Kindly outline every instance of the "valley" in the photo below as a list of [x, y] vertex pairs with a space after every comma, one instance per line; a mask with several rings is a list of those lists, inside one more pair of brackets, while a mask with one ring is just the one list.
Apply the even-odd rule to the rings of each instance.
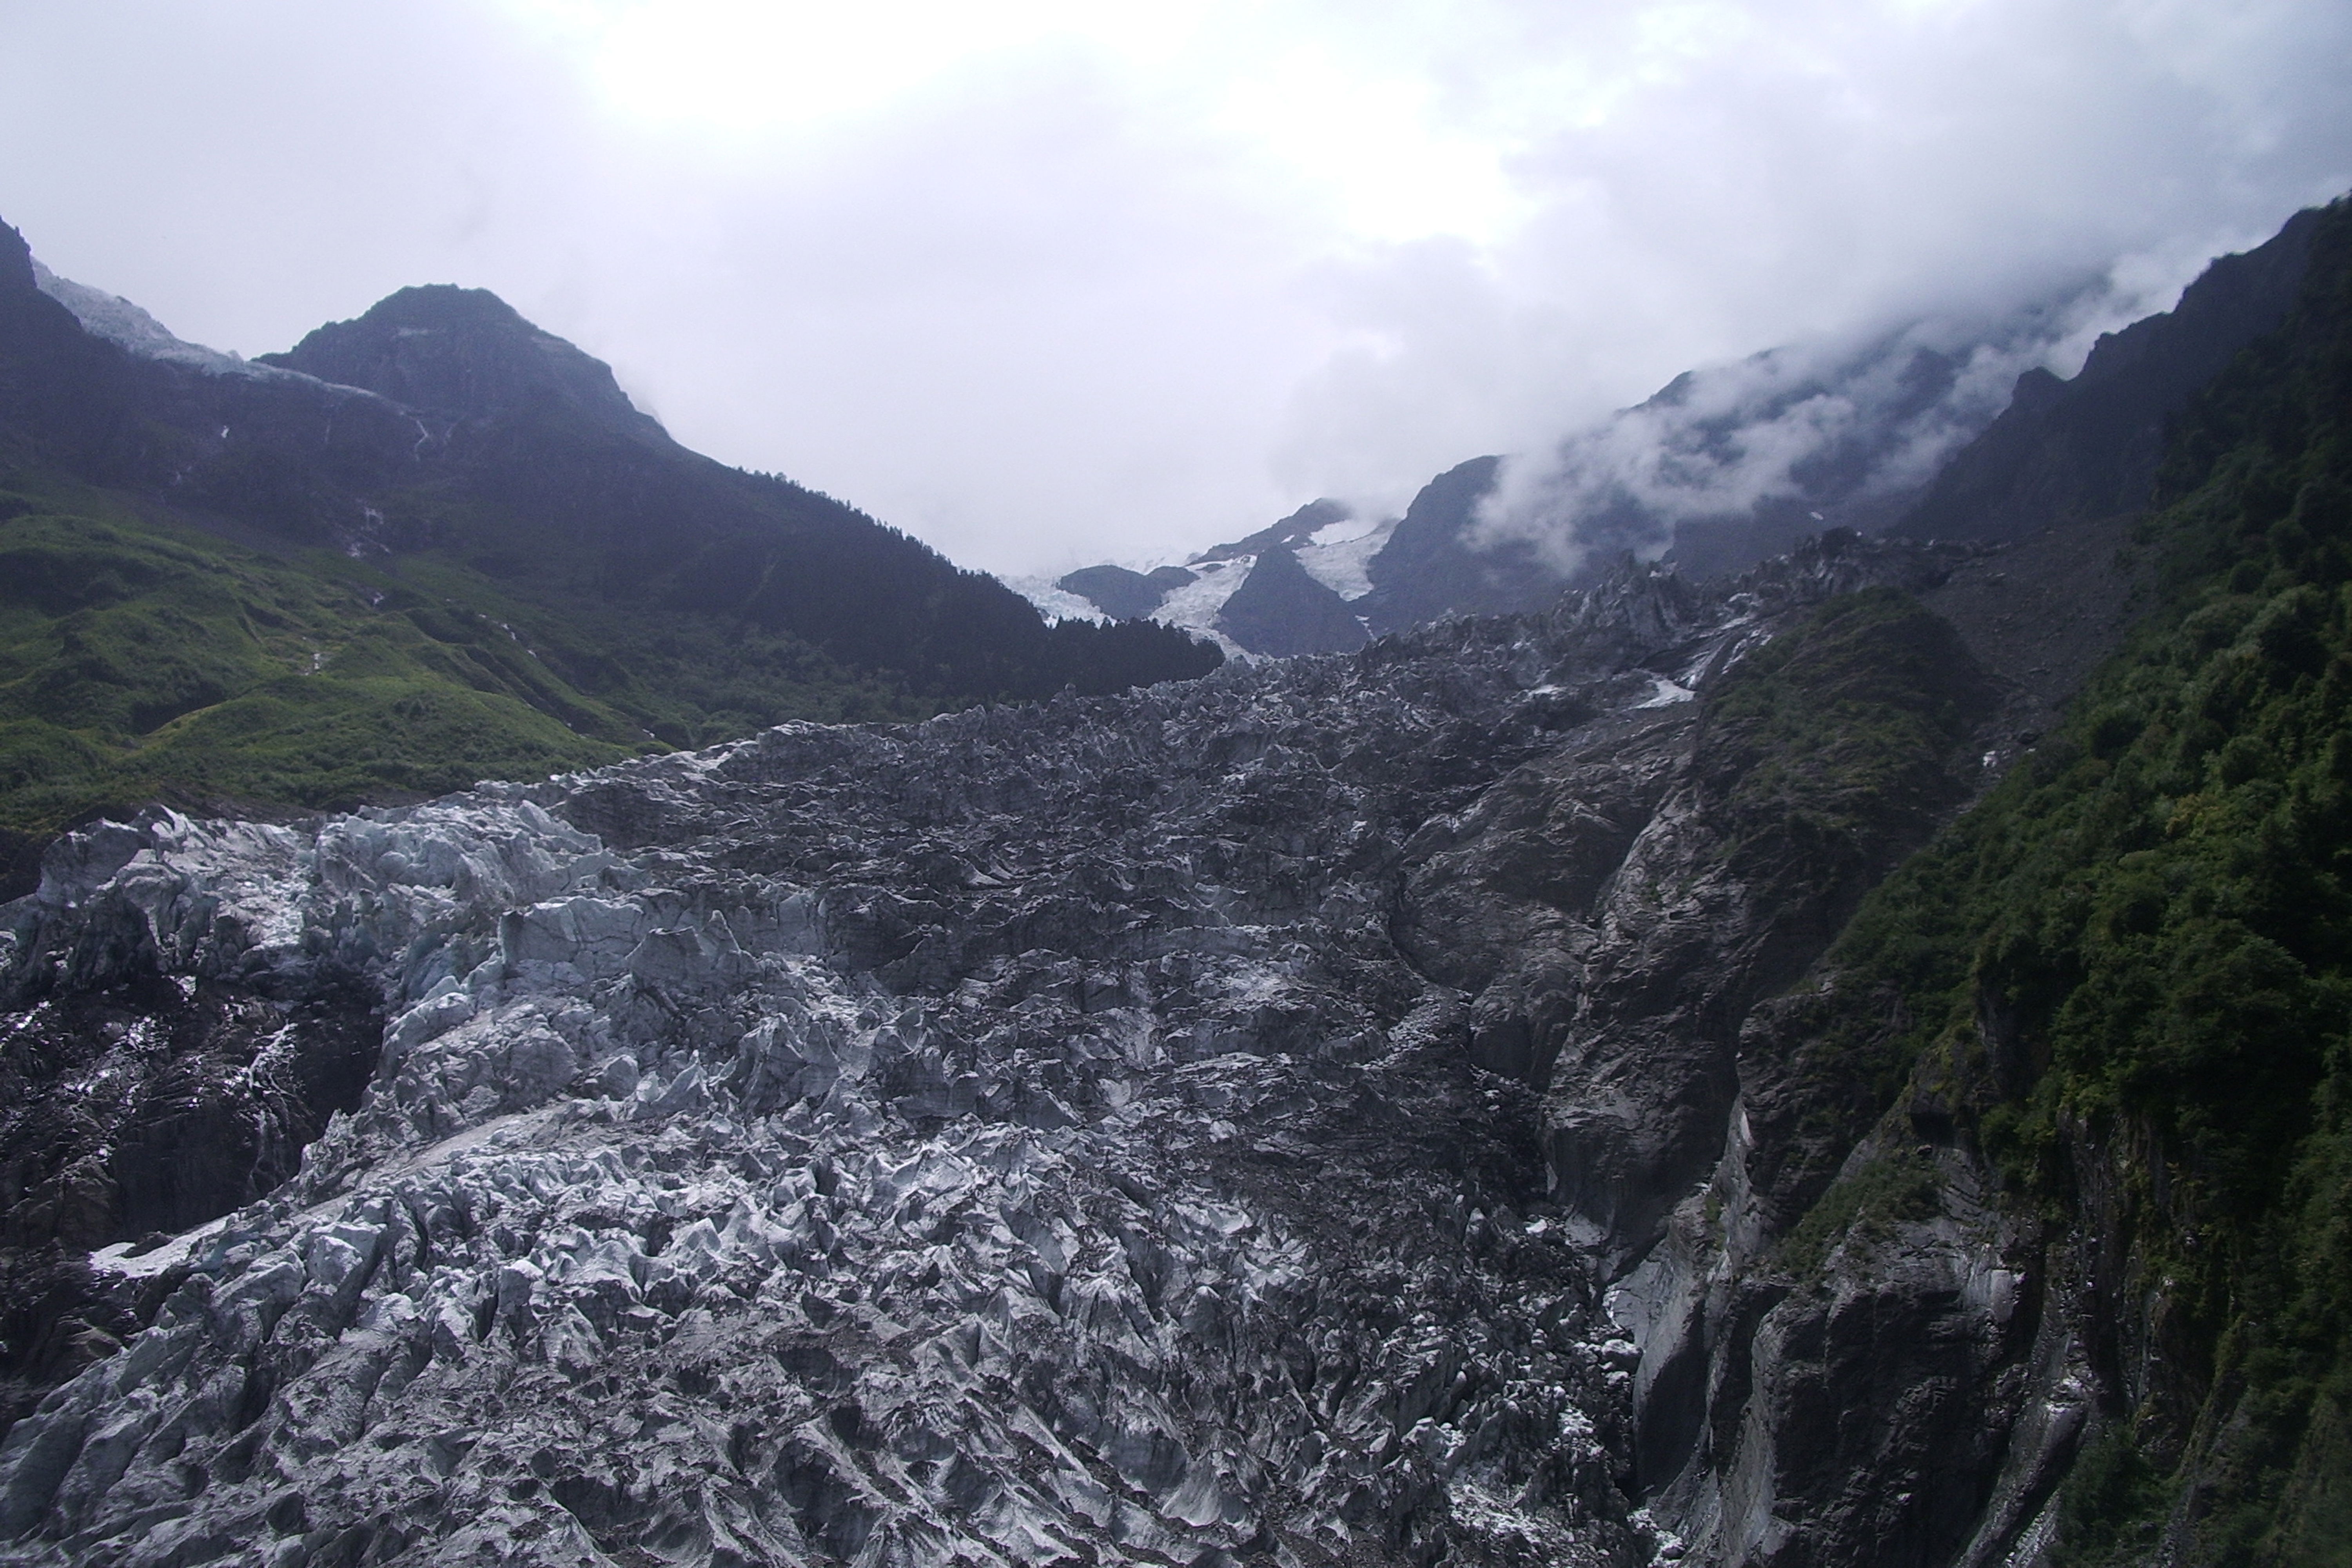
[[[2244, 265], [2090, 365], [2206, 354], [2191, 388], [2104, 369], [2011, 404], [1925, 494], [2005, 496], [2000, 527], [1830, 528], [1709, 578], [1620, 557], [1528, 607], [1418, 617], [1343, 651], [1223, 663], [1169, 627], [1045, 623], [992, 583], [917, 626], [938, 650], [984, 620], [1024, 653], [916, 667], [792, 612], [783, 534], [720, 535], [660, 584], [752, 584], [725, 606], [904, 706], [862, 712], [794, 667], [803, 711], [702, 706], [746, 732], [629, 738], [629, 681], [554, 683], [553, 565], [468, 566], [475, 600], [409, 598], [475, 515], [454, 503], [408, 555], [243, 553], [92, 479], [19, 513], [18, 647], [68, 622], [123, 645], [201, 609], [254, 649], [212, 704], [108, 721], [168, 759], [253, 696], [312, 679], [463, 686], [519, 762], [506, 783], [389, 774], [320, 754], [287, 809], [243, 814], [160, 793], [48, 844], [34, 890], [0, 909], [0, 1248], [8, 1427], [0, 1441], [0, 1561], [31, 1563], [655, 1563], [1779, 1565], [1836, 1568], [2330, 1562], [2352, 1501], [2352, 1083], [2346, 1027], [2352, 790], [2352, 207], [2291, 225], [2284, 304], [2221, 353], [2204, 329]], [[517, 481], [514, 539], [583, 516], [625, 563], [626, 479], [675, 462], [561, 354], [528, 423], [455, 408], [422, 366], [339, 330], [308, 361], [450, 416], [449, 449], [540, 452]], [[572, 470], [582, 402], [625, 445]], [[712, 496], [812, 499], [688, 466]]]

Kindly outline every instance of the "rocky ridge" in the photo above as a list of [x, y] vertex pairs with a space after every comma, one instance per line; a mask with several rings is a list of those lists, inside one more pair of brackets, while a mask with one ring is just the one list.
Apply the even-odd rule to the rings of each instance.
[[[1978, 785], [1995, 694], [1949, 629], [1900, 592], [1942, 582], [1967, 552], [1831, 538], [1711, 593], [1636, 568], [1543, 616], [1447, 624], [1343, 657], [1300, 659], [1110, 698], [971, 711], [906, 728], [788, 726], [724, 748], [293, 826], [194, 823], [164, 812], [64, 841], [0, 942], [15, 1058], [54, 1049], [71, 1007], [157, 985], [299, 1013], [301, 998], [364, 989], [384, 1022], [373, 1079], [276, 1192], [173, 1237], [118, 1230], [82, 1267], [116, 1330], [0, 1444], [0, 1526], [10, 1562], [1647, 1562], [1712, 1548], [1726, 1510], [1637, 1507], [1659, 1470], [1637, 1460], [1665, 1352], [1655, 1310], [1610, 1316], [1603, 1291], [1658, 1242], [1740, 1121], [1741, 1018], [1806, 964], [1858, 889]], [[1808, 703], [1916, 708], [1934, 720], [1809, 773]], [[100, 1051], [94, 1075], [151, 1071], [135, 1041]]]

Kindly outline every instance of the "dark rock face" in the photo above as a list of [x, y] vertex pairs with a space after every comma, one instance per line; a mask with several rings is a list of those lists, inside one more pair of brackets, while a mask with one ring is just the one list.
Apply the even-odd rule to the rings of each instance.
[[[194, 1561], [258, 1551], [372, 1560], [900, 1561], [1081, 1552], [1186, 1560], [1633, 1563], [1680, 1550], [1657, 1518], [1635, 1509], [1634, 1347], [1602, 1310], [1601, 1293], [1689, 1163], [1684, 1120], [1737, 1093], [1712, 1051], [1665, 1052], [1657, 1018], [1737, 1014], [1754, 974], [1801, 958], [1819, 910], [1772, 904], [1797, 859], [1882, 855], [1943, 786], [1932, 732], [1888, 766], [1921, 770], [1921, 800], [1848, 823], [1780, 697], [1946, 686], [1954, 732], [1968, 723], [1969, 667], [1894, 588], [1940, 578], [1953, 559], [1843, 540], [1705, 595], [1667, 574], [1635, 573], [1543, 618], [1479, 622], [1124, 697], [971, 712], [906, 729], [783, 728], [720, 750], [270, 832], [158, 818], [59, 850], [41, 895], [10, 907], [5, 973], [60, 1003], [142, 963], [166, 984], [295, 991], [309, 976], [362, 974], [390, 1017], [372, 1083], [277, 1192], [148, 1250], [104, 1247], [85, 1267], [114, 1312], [75, 1373], [0, 1444], [0, 1521], [14, 1562]], [[1574, 1109], [1669, 1130], [1596, 1160]], [[1537, 976], [1572, 1004], [1561, 1016], [1531, 1005]]]
[[[1992, 688], [1950, 627], [1892, 592], [1842, 602], [1838, 614], [1727, 671], [1719, 668], [1738, 650], [1692, 611], [1704, 604], [1671, 576], [1650, 583], [1661, 625], [1695, 633], [1653, 654], [1659, 714], [1694, 688], [1710, 694], [1687, 718], [1649, 718], [1522, 769], [1462, 816], [1424, 833], [1409, 897], [1416, 952], [1443, 956], [1456, 984], [1479, 981], [1473, 1048], [1490, 1069], [1518, 1074], [1548, 1093], [1546, 1119], [1556, 1194], [1594, 1225], [1620, 1259], [1649, 1250], [1667, 1213], [1716, 1161], [1737, 1091], [1740, 1024], [1759, 1000], [1790, 984], [1827, 945], [1866, 890], [1976, 787], [1983, 775], [1975, 741], [1994, 707]], [[1849, 537], [1820, 566], [1863, 548]]]
[[1294, 551], [1312, 543], [1316, 535], [1328, 527], [1350, 521], [1356, 515], [1347, 504], [1328, 499], [1319, 499], [1301, 507], [1275, 523], [1240, 540], [1213, 547], [1195, 559], [1199, 561], [1226, 560], [1278, 550]]
[[617, 386], [608, 365], [534, 326], [490, 291], [437, 285], [404, 289], [389, 296], [356, 320], [322, 325], [286, 353], [262, 356], [259, 362], [301, 372], [327, 382], [364, 388], [415, 409], [451, 421], [480, 419], [544, 403], [558, 405], [566, 414], [610, 432], [666, 443], [668, 437], [656, 422], [636, 410]]
[[1435, 478], [1418, 493], [1383, 550], [1370, 563], [1370, 591], [1353, 606], [1377, 634], [1397, 630], [1451, 615], [1517, 612], [1538, 608], [1558, 595], [1566, 580], [1561, 571], [1543, 561], [1532, 544], [1523, 539], [1491, 544], [1475, 535], [1476, 509], [1494, 488], [1501, 459], [1487, 456], [1465, 462]]
[[102, 460], [124, 437], [121, 407], [133, 373], [122, 352], [83, 332], [72, 314], [38, 290], [29, 248], [18, 230], [0, 223], [0, 418], [44, 441], [54, 442], [85, 461]]
[[[380, 1043], [382, 1021], [373, 993], [351, 984], [290, 1003], [219, 984], [197, 985], [187, 994], [150, 976], [30, 1010], [8, 1037], [5, 1068], [8, 1110], [0, 1125], [0, 1142], [11, 1154], [0, 1176], [8, 1245], [51, 1242], [80, 1251], [158, 1232], [176, 1233], [266, 1194], [294, 1173], [303, 1149], [335, 1111], [356, 1109]], [[69, 1097], [68, 1083], [88, 1086]]]
[[1276, 657], [1351, 651], [1370, 640], [1369, 634], [1336, 592], [1309, 575], [1288, 548], [1274, 548], [1258, 555], [1244, 583], [1227, 599], [1218, 613], [1218, 628], [1252, 651]]
[[1162, 580], [1162, 574], [1172, 570], [1181, 574], [1181, 581], [1192, 581], [1192, 574], [1165, 567], [1148, 574], [1108, 564], [1080, 569], [1059, 579], [1055, 586], [1087, 599], [1106, 615], [1118, 620], [1146, 616], [1161, 605], [1171, 584]]
[[[2114, 1305], [2133, 1296], [2123, 1259], [2089, 1235], [2053, 1234], [1998, 1198], [1996, 1176], [1932, 1094], [1886, 1114], [1869, 1064], [1875, 1044], [1909, 1026], [1895, 996], [1844, 997], [1839, 975], [1817, 972], [1746, 1008], [1734, 1028], [1719, 1145], [1663, 1219], [1662, 1236], [1612, 1288], [1611, 1312], [1643, 1349], [1633, 1384], [1633, 1488], [1703, 1562], [1814, 1565], [2038, 1563], [2053, 1540], [2056, 1490], [2089, 1419], [2116, 1336], [2138, 1332]], [[2071, 547], [2061, 532], [1963, 563], [1923, 600], [1951, 610], [1978, 662], [2001, 674], [2002, 706], [1979, 726], [1989, 768], [2017, 751], [2020, 717], [2049, 713], [2055, 688], [2122, 635], [2134, 570], [2113, 558], [2120, 532], [2105, 528]], [[1979, 710], [1960, 665], [1937, 654], [1933, 631], [1908, 642], [1926, 703]], [[1863, 823], [1882, 854], [1931, 801], [1932, 776], [1915, 772], [1907, 804]], [[1809, 1242], [1802, 1228], [1836, 1180], [1865, 1207]], [[2051, 649], [2021, 626], [2061, 616], [2086, 646]], [[1842, 1034], [1858, 1018], [1878, 1020], [1862, 1040]]]
[[[356, 1110], [380, 1048], [383, 1018], [376, 988], [332, 963], [278, 976], [236, 970], [170, 976], [146, 922], [127, 902], [101, 900], [85, 909], [70, 945], [22, 954], [6, 979], [7, 1026], [0, 1039], [0, 1287], [24, 1321], [0, 1328], [0, 1414], [12, 1420], [28, 1411], [37, 1393], [128, 1331], [121, 1291], [77, 1261], [92, 1249], [179, 1233], [266, 1194], [288, 1180], [333, 1114]], [[51, 852], [52, 873], [73, 882], [120, 870], [136, 850], [170, 838], [186, 825], [160, 813], [131, 826], [103, 826]], [[277, 830], [247, 829], [247, 844], [259, 850]]]
[[[1913, 1105], [1908, 1125], [1853, 1140], [1851, 1126], [1874, 1115], [1807, 1081], [1808, 1056], [1818, 1049], [1833, 977], [1756, 1009], [1740, 1035], [1738, 1094], [1720, 1163], [1669, 1218], [1664, 1240], [1612, 1289], [1611, 1312], [1643, 1349], [1633, 1388], [1636, 1488], [1706, 1562], [1809, 1565], [2043, 1563], [2057, 1514], [2053, 1499], [2099, 1396], [2096, 1365], [2116, 1336], [2127, 1269], [2087, 1237], [2051, 1234], [2002, 1201], [1981, 1157], [1956, 1142], [1933, 1104]], [[1841, 1170], [1868, 1207], [1824, 1258], [1806, 1253], [1805, 1231], [1790, 1229]], [[1842, 1094], [1866, 1100], [1866, 1086], [1848, 1081]]]
[[2296, 299], [2319, 210], [2299, 212], [2274, 237], [2250, 252], [2220, 258], [2184, 293], [2177, 307], [2101, 338], [2078, 375], [2067, 382], [2038, 370], [2020, 378], [2011, 405], [1938, 474], [1927, 495], [1890, 531], [1908, 537], [2017, 541], [2059, 521], [2135, 511], [2149, 504], [2168, 421], [2245, 345], [2279, 326]]

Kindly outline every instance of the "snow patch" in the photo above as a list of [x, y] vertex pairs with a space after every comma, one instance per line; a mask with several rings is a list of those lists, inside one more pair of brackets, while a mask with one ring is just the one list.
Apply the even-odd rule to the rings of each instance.
[[1048, 620], [1083, 620], [1106, 624], [1108, 619], [1097, 606], [1082, 596], [1059, 588], [1053, 580], [1038, 576], [1000, 577], [1003, 584], [1027, 600]]
[[132, 1278], [147, 1278], [160, 1275], [174, 1266], [193, 1260], [205, 1244], [226, 1230], [229, 1216], [224, 1216], [142, 1252], [132, 1253], [139, 1242], [122, 1241], [90, 1252], [88, 1260], [93, 1269]]
[[1652, 696], [1634, 705], [1637, 709], [1656, 709], [1694, 700], [1696, 694], [1691, 689], [1662, 677], [1654, 677]]
[[34, 257], [32, 264], [38, 289], [73, 314], [86, 332], [116, 345], [137, 358], [183, 365], [208, 374], [332, 386], [344, 395], [373, 398], [379, 395], [360, 388], [344, 387], [299, 372], [247, 362], [243, 357], [180, 339], [142, 308], [124, 298], [58, 276]]
[[1342, 531], [1358, 526], [1352, 522], [1333, 523], [1317, 531], [1310, 545], [1297, 551], [1297, 560], [1309, 575], [1350, 603], [1370, 592], [1369, 563], [1386, 545], [1401, 520], [1391, 519], [1351, 537], [1334, 537]]
[[1240, 555], [1224, 560], [1197, 563], [1187, 568], [1196, 575], [1194, 581], [1173, 589], [1150, 618], [1181, 628], [1201, 637], [1217, 642], [1229, 658], [1247, 658], [1247, 651], [1216, 628], [1215, 620], [1224, 603], [1247, 578], [1256, 561], [1255, 555]]
[[72, 313], [87, 331], [113, 343], [138, 357], [187, 364], [216, 374], [250, 374], [268, 367], [250, 366], [241, 358], [179, 339], [142, 308], [129, 300], [56, 275], [36, 258], [33, 262], [36, 282], [40, 290]]
[[[1258, 557], [1247, 553], [1213, 559], [1192, 559], [1182, 563], [1195, 580], [1172, 589], [1148, 618], [1217, 644], [1231, 660], [1257, 658], [1219, 629], [1215, 622], [1226, 600], [1245, 582]], [[1370, 593], [1369, 563], [1387, 544], [1400, 520], [1391, 519], [1368, 526], [1359, 519], [1343, 519], [1320, 527], [1293, 553], [1310, 576], [1349, 603]], [[1042, 576], [1001, 578], [1050, 618], [1107, 620], [1097, 605]], [[1154, 563], [1142, 563], [1129, 569], [1149, 573]]]
[[1353, 541], [1373, 531], [1363, 526], [1360, 519], [1343, 518], [1320, 527], [1309, 535], [1306, 542], [1307, 546], [1323, 547]]

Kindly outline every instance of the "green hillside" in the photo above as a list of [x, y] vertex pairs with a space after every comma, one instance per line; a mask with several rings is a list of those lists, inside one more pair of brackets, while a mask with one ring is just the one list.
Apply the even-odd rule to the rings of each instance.
[[[1843, 1010], [1809, 1047], [1817, 1121], [1948, 1112], [2001, 1170], [2009, 1202], [2105, 1240], [2133, 1263], [2118, 1311], [2161, 1352], [2135, 1408], [2118, 1413], [2069, 1482], [2063, 1553], [2074, 1563], [2146, 1562], [2167, 1540], [2190, 1562], [2338, 1563], [2352, 1532], [2352, 206], [2336, 204], [2315, 233], [2304, 300], [2284, 329], [2240, 357], [2176, 427], [2148, 542], [2166, 562], [2163, 606], [2076, 703], [2068, 726], [1868, 901], [1831, 958]], [[1780, 1254], [1783, 1266], [1811, 1269], [1835, 1232], [1935, 1202], [1927, 1171], [1895, 1161], [1832, 1187]]]
[[492, 777], [530, 776], [729, 736], [786, 719], [856, 720], [922, 716], [941, 704], [845, 668], [797, 640], [710, 616], [530, 603], [457, 563], [427, 557], [367, 564], [322, 549], [272, 551], [241, 547], [100, 489], [19, 472], [0, 475], [0, 828], [20, 858], [62, 826], [101, 809], [127, 810], [144, 801], [330, 807], [414, 798]]
[[0, 899], [30, 890], [41, 846], [67, 825], [154, 801], [250, 813], [415, 799], [476, 782], [608, 763], [646, 750], [707, 744], [784, 721], [906, 721], [978, 702], [1108, 691], [1213, 669], [1218, 650], [1154, 624], [1045, 623], [1021, 596], [840, 502], [777, 477], [732, 469], [679, 447], [623, 396], [605, 366], [478, 289], [410, 289], [271, 359], [301, 373], [219, 374], [128, 356], [38, 290], [22, 237], [0, 225]]

